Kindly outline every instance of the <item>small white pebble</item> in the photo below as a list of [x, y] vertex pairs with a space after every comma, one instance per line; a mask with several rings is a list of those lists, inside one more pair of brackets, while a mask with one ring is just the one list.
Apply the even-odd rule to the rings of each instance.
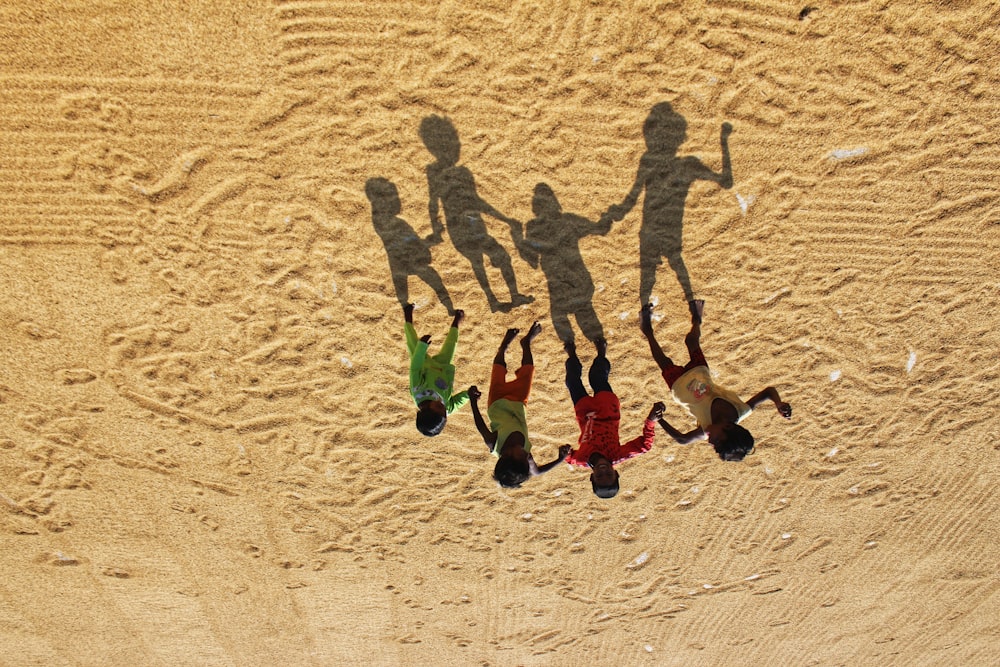
[[533, 517], [532, 513], [525, 513], [521, 515], [521, 518], [525, 520], [529, 520]]
[[626, 311], [619, 314], [619, 319], [623, 321], [629, 318], [630, 313]]
[[791, 533], [783, 533], [781, 536], [782, 539], [786, 540], [792, 537]]
[[750, 581], [755, 580], [761, 577], [761, 575], [759, 574], [754, 574], [747, 577], [745, 577], [745, 581]]
[[713, 585], [709, 584], [705, 583], [707, 584], [703, 584], [703, 588], [707, 590], [710, 589], [714, 588]]
[[827, 454], [826, 457], [828, 458], [832, 457], [838, 453], [839, 449], [837, 447], [833, 447]]
[[653, 652], [653, 648], [652, 646], [647, 644], [644, 647], [645, 650], [650, 653]]
[[349, 358], [345, 356], [343, 356], [340, 360], [343, 365], [347, 368], [352, 368], [353, 364]]
[[675, 456], [673, 455], [669, 455], [665, 457], [665, 461], [669, 463], [674, 461], [675, 460]]
[[837, 381], [841, 376], [841, 372], [839, 369], [831, 372], [829, 376], [830, 377], [830, 381], [833, 382]]
[[906, 365], [906, 369], [907, 373], [911, 372], [916, 362], [917, 356], [916, 352], [911, 351]]

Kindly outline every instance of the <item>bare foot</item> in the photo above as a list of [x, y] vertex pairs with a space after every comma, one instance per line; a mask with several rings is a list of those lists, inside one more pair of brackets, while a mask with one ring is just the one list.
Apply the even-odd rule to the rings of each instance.
[[598, 356], [602, 357], [606, 356], [607, 348], [607, 340], [603, 337], [599, 337], [594, 340], [594, 344], [598, 354]]
[[502, 340], [501, 345], [502, 349], [506, 348], [512, 342], [519, 332], [519, 329], [513, 328], [507, 330]]
[[640, 331], [647, 336], [653, 333], [652, 323], [651, 318], [653, 305], [652, 303], [648, 303], [643, 306], [640, 312]]
[[406, 322], [412, 322], [413, 312], [415, 307], [413, 303], [408, 303], [403, 306], [403, 310], [404, 316]]
[[465, 315], [465, 311], [461, 309], [457, 309], [454, 313], [454, 318], [452, 323], [452, 327], [457, 327], [464, 321]]
[[692, 322], [701, 323], [704, 309], [704, 300], [700, 299], [693, 300], [688, 303], [692, 318]]
[[576, 357], [577, 353], [575, 343], [572, 339], [568, 339], [563, 342], [564, 349], [569, 357]]
[[542, 326], [536, 320], [531, 326], [528, 332], [522, 339], [521, 344], [524, 345], [530, 344], [542, 331]]

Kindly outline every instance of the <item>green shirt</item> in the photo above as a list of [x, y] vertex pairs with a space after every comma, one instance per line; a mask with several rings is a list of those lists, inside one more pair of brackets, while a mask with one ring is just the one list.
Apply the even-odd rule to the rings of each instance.
[[411, 323], [405, 323], [404, 327], [410, 359], [409, 379], [411, 396], [417, 405], [426, 400], [439, 400], [445, 405], [448, 415], [462, 407], [469, 400], [466, 390], [452, 395], [456, 368], [452, 363], [459, 330], [453, 326], [449, 331], [441, 351], [435, 356], [428, 356], [428, 344], [418, 339], [415, 329]]
[[509, 435], [514, 432], [520, 432], [524, 434], [524, 451], [530, 452], [531, 444], [528, 438], [528, 430], [526, 422], [526, 409], [524, 403], [505, 399], [498, 399], [488, 406], [487, 415], [490, 420], [489, 428], [498, 435], [493, 450], [493, 455], [499, 457], [504, 444]]

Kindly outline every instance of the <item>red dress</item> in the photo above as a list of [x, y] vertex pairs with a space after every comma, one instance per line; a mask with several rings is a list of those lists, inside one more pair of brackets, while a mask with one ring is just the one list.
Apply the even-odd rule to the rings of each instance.
[[651, 450], [654, 439], [656, 422], [652, 420], [645, 420], [642, 435], [622, 445], [619, 438], [620, 402], [613, 392], [599, 392], [593, 396], [586, 396], [576, 403], [575, 410], [578, 424], [581, 431], [577, 448], [568, 455], [566, 462], [572, 465], [587, 467], [589, 458], [594, 453], [603, 454], [613, 465]]

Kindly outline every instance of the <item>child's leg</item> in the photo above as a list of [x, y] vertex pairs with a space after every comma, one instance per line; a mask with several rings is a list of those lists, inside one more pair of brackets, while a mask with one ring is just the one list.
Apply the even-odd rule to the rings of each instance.
[[647, 303], [642, 309], [640, 313], [640, 328], [647, 340], [653, 357], [661, 371], [665, 371], [675, 365], [671, 359], [665, 355], [660, 346], [655, 339], [651, 319], [652, 304]]
[[412, 357], [415, 349], [419, 341], [416, 331], [412, 322], [405, 322], [404, 329], [409, 357]]
[[512, 328], [507, 330], [503, 338], [493, 361], [493, 365], [498, 365], [506, 368], [505, 353], [509, 345], [520, 331], [516, 328]]
[[516, 336], [519, 329], [507, 329], [493, 361], [491, 372], [490, 385], [487, 398], [487, 406], [491, 405], [496, 400], [504, 397], [508, 387], [506, 380], [506, 375], [507, 371], [505, 357], [506, 349]]
[[521, 366], [533, 366], [533, 358], [531, 350], [531, 342], [538, 336], [541, 331], [541, 325], [536, 321], [531, 326], [528, 333], [521, 339], [522, 355]]
[[454, 318], [441, 350], [434, 357], [435, 360], [443, 364], [451, 364], [453, 361], [458, 338], [459, 326], [464, 317], [464, 311], [460, 310], [455, 312]]
[[609, 378], [611, 367], [610, 363], [606, 356], [606, 349], [607, 345], [606, 340], [602, 338], [595, 339], [595, 346], [597, 350], [597, 356], [593, 362], [588, 375], [588, 379], [592, 390], [596, 395], [599, 392], [613, 392], [609, 382]]
[[568, 356], [565, 363], [566, 371], [565, 384], [570, 393], [571, 398], [575, 406], [582, 398], [588, 395], [586, 390], [582, 382], [582, 365], [576, 353], [575, 345], [571, 342], [566, 342], [564, 346]]
[[702, 316], [704, 302], [699, 300], [689, 302], [689, 306], [692, 314], [692, 324], [691, 329], [685, 338], [685, 344], [689, 353], [690, 361], [687, 367], [693, 367], [701, 365], [707, 365], [704, 355], [700, 347], [700, 327]]

